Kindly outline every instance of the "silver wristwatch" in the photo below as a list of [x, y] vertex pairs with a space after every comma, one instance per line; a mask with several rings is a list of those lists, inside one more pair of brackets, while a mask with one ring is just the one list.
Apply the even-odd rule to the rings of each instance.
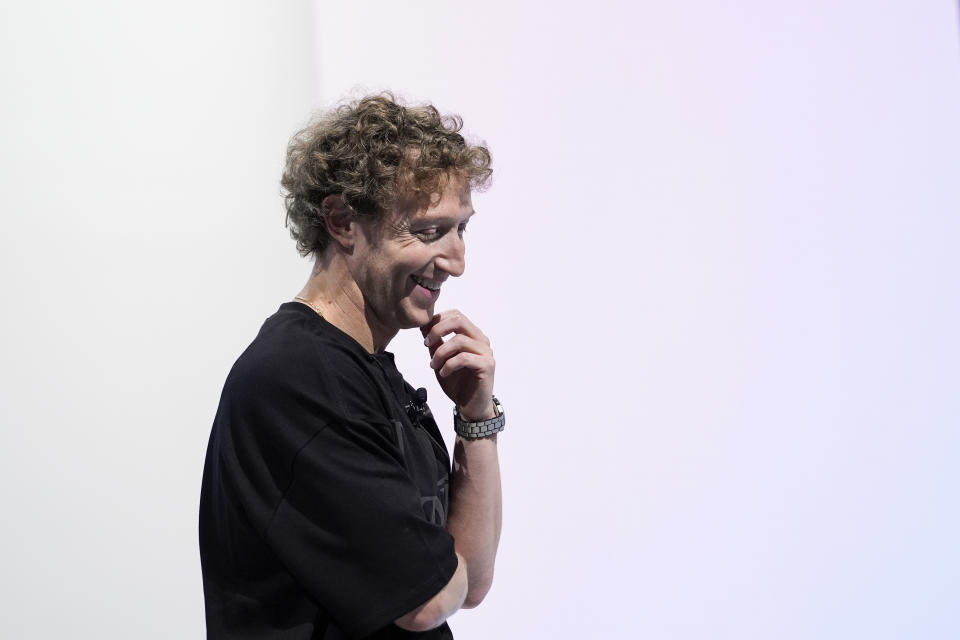
[[473, 440], [487, 437], [504, 430], [505, 424], [505, 414], [502, 406], [497, 398], [493, 396], [493, 401], [497, 415], [493, 418], [475, 422], [466, 421], [462, 419], [456, 406], [454, 408], [454, 426], [456, 434], [465, 439]]

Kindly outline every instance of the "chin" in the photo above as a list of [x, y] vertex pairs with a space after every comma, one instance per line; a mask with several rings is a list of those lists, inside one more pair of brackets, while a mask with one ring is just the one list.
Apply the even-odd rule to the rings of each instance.
[[406, 329], [411, 328], [418, 328], [428, 323], [434, 316], [434, 308], [426, 309], [419, 308], [409, 313], [405, 314], [405, 316], [402, 328]]

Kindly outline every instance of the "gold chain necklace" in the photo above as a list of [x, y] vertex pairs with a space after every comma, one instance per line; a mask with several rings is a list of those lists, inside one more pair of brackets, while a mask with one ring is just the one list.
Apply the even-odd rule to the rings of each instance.
[[300, 296], [295, 296], [294, 299], [303, 303], [310, 307], [313, 310], [322, 318], [324, 317], [323, 314], [318, 307], [317, 307], [308, 300]]

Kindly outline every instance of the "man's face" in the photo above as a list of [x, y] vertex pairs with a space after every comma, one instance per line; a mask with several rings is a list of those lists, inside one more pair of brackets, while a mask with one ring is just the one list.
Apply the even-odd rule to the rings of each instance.
[[429, 207], [415, 212], [390, 214], [375, 228], [367, 229], [358, 239], [353, 256], [351, 270], [364, 298], [366, 317], [371, 324], [390, 336], [401, 328], [420, 327], [431, 320], [441, 286], [448, 276], [460, 276], [465, 268], [463, 232], [473, 211], [469, 188], [461, 181], [451, 180], [446, 186], [441, 197], [434, 196]]

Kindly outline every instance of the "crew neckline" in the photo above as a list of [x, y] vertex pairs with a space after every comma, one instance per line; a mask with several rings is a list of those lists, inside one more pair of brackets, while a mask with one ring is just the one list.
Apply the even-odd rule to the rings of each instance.
[[314, 318], [320, 325], [331, 328], [334, 334], [342, 341], [348, 342], [351, 346], [356, 348], [370, 358], [375, 359], [379, 356], [387, 356], [389, 360], [394, 361], [394, 354], [384, 349], [373, 353], [368, 351], [354, 338], [321, 315], [308, 305], [298, 301], [289, 301], [281, 304], [278, 311], [292, 311], [304, 316]]

